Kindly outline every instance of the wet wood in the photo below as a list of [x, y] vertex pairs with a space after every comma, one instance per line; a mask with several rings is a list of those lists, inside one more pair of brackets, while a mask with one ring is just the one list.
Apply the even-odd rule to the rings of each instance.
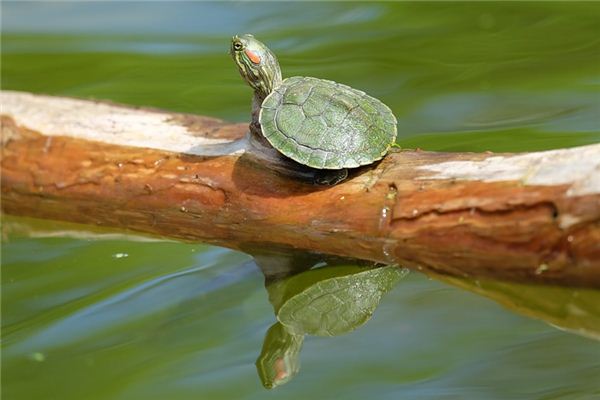
[[230, 124], [211, 118], [95, 102], [4, 91], [1, 96], [2, 106], [2, 210], [6, 213], [124, 228], [184, 240], [209, 242], [237, 249], [257, 247], [287, 247], [377, 261], [453, 275], [600, 287], [600, 145], [528, 154], [438, 153], [412, 150], [394, 151], [374, 167], [355, 170], [347, 181], [333, 187], [320, 187], [286, 175], [290, 167], [275, 154], [246, 139], [247, 124]]

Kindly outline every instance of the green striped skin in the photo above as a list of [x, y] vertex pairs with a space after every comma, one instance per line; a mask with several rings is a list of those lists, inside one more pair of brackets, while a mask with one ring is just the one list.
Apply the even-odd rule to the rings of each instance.
[[[339, 170], [367, 165], [384, 157], [395, 140], [397, 133], [396, 119], [390, 109], [380, 101], [348, 86], [331, 81], [308, 77], [292, 77], [281, 81], [281, 72], [275, 56], [265, 45], [248, 34], [232, 38], [231, 54], [243, 78], [255, 91], [253, 122], [260, 124], [260, 132], [275, 149], [296, 162], [317, 169]], [[347, 177], [345, 172], [327, 182], [334, 183]]]
[[265, 336], [261, 353], [256, 361], [256, 366], [258, 374], [264, 387], [270, 389], [283, 385], [292, 379], [300, 371], [300, 353], [304, 339], [304, 335], [296, 335], [291, 333], [281, 324], [277, 322], [269, 328]]
[[[282, 82], [281, 71], [277, 60], [274, 54], [262, 43], [257, 40], [251, 35], [247, 34], [239, 36], [233, 36], [231, 46], [230, 53], [239, 70], [241, 76], [254, 90], [261, 102], [274, 88]], [[258, 56], [260, 63], [256, 65], [248, 56], [246, 51], [250, 51]]]

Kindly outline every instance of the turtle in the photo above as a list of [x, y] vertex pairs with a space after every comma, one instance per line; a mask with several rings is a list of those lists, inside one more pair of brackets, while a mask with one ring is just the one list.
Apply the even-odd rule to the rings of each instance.
[[329, 80], [310, 77], [296, 76], [283, 79], [277, 58], [269, 48], [250, 34], [232, 36], [230, 53], [242, 77], [253, 89], [251, 134], [261, 142], [276, 149], [286, 159], [291, 160], [300, 168], [307, 168], [314, 173], [313, 183], [335, 185], [348, 177], [348, 169], [371, 164], [383, 158], [394, 144], [397, 134], [397, 120], [390, 108], [379, 100], [349, 86]]
[[352, 332], [370, 319], [385, 294], [395, 287], [400, 280], [408, 274], [408, 270], [394, 265], [364, 268], [358, 265], [343, 265], [322, 267], [305, 271], [268, 284], [267, 289], [277, 320], [269, 329], [265, 336], [261, 353], [256, 361], [256, 367], [263, 386], [270, 389], [284, 384], [291, 380], [300, 370], [300, 352], [306, 335], [332, 337]]

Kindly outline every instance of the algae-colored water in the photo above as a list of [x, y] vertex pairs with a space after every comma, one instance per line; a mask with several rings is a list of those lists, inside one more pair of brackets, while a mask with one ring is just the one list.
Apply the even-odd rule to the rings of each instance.
[[[411, 272], [383, 297], [371, 321], [350, 334], [328, 338], [306, 336], [300, 356], [302, 368], [294, 379], [270, 392], [262, 387], [254, 363], [262, 348], [264, 333], [276, 321], [261, 271], [249, 255], [211, 246], [163, 241], [146, 241], [122, 235], [84, 235], [78, 226], [3, 217], [2, 258], [2, 397], [8, 399], [234, 399], [242, 398], [513, 399], [585, 399], [600, 395], [600, 359], [598, 291], [540, 289], [482, 282], [437, 281]], [[383, 100], [397, 113], [401, 146], [450, 151], [531, 151], [600, 142], [600, 3], [550, 2], [524, 3], [350, 3], [34, 2], [2, 2], [2, 89], [95, 98], [215, 116], [232, 121], [248, 121], [250, 89], [243, 84], [227, 53], [231, 34], [250, 32], [271, 45], [281, 61], [284, 76], [310, 75], [346, 83]]]

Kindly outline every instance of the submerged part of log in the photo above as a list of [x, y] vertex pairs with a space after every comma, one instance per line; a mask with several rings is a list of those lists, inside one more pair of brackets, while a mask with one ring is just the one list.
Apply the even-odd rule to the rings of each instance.
[[268, 246], [287, 247], [389, 263], [460, 276], [477, 276], [600, 287], [600, 145], [535, 153], [513, 154], [438, 153], [419, 151], [394, 151], [375, 166], [353, 171], [347, 181], [332, 187], [315, 186], [285, 175], [293, 168], [276, 154], [246, 139], [247, 124], [230, 124], [211, 118], [128, 107], [98, 102], [3, 91], [0, 98], [2, 105], [2, 210], [7, 213], [126, 228], [173, 238], [213, 243], [237, 249]]

